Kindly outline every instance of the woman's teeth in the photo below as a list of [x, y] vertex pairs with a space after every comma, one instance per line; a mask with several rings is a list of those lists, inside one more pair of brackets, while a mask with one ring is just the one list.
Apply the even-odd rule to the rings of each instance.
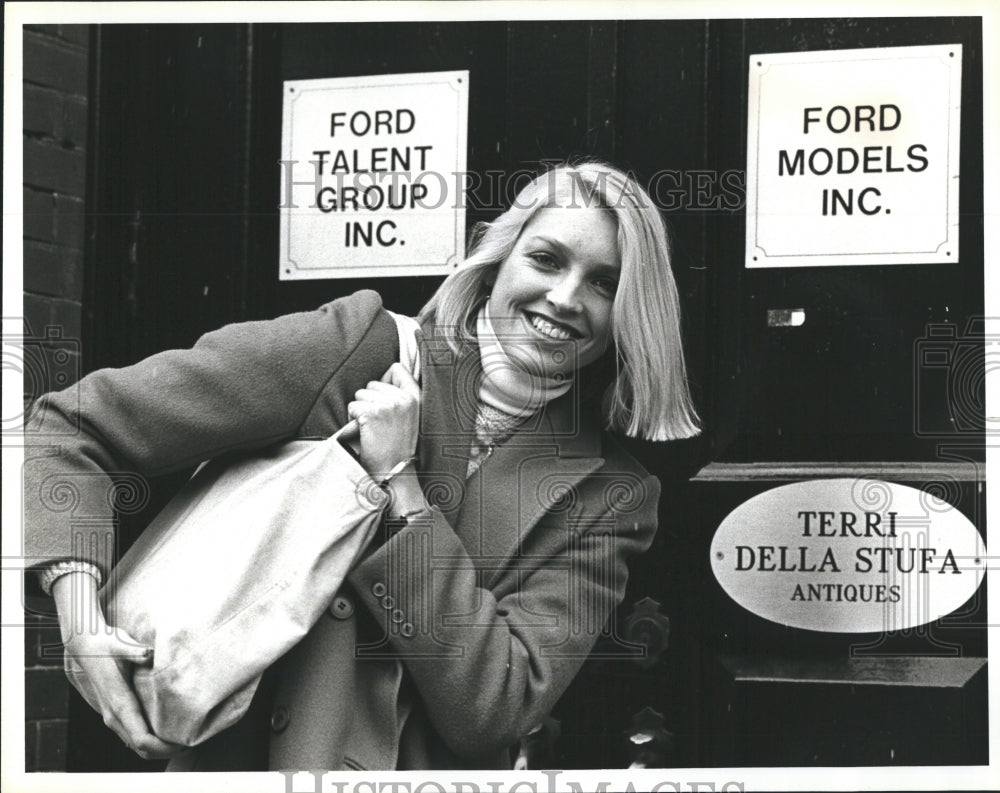
[[556, 326], [536, 315], [529, 315], [529, 319], [532, 326], [540, 333], [551, 338], [564, 341], [572, 338], [570, 334], [565, 330]]

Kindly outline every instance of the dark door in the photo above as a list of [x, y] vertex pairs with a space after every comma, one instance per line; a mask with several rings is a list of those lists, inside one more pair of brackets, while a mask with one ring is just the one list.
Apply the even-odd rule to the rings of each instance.
[[[976, 409], [978, 368], [972, 363], [957, 391], [948, 371], [914, 369], [912, 353], [932, 323], [951, 325], [963, 350], [983, 349], [969, 322], [983, 313], [981, 35], [978, 19], [547, 22], [102, 26], [96, 79], [85, 361], [87, 368], [125, 364], [167, 347], [190, 345], [200, 334], [224, 323], [304, 310], [364, 287], [378, 289], [391, 309], [414, 314], [438, 286], [439, 278], [277, 281], [282, 80], [466, 69], [470, 71], [468, 167], [481, 180], [468, 198], [468, 226], [502, 211], [512, 175], [552, 159], [595, 155], [630, 169], [654, 194], [674, 231], [674, 266], [686, 314], [684, 328], [694, 391], [707, 428], [703, 440], [680, 444], [629, 444], [645, 465], [665, 482], [660, 529], [653, 550], [633, 566], [627, 595], [605, 642], [611, 649], [623, 639], [648, 645], [650, 655], [640, 662], [593, 658], [552, 714], [560, 723], [544, 761], [554, 767], [624, 767], [633, 762], [676, 766], [869, 762], [857, 742], [826, 743], [799, 728], [812, 704], [836, 716], [842, 689], [804, 677], [801, 689], [747, 689], [744, 673], [754, 659], [772, 652], [789, 660], [839, 658], [871, 637], [834, 637], [777, 628], [738, 609], [714, 584], [706, 559], [712, 532], [729, 509], [766, 487], [822, 472], [864, 476], [893, 462], [896, 477], [928, 488], [937, 483], [982, 529], [981, 428], [948, 434], [958, 392]], [[960, 263], [943, 265], [748, 271], [743, 268], [747, 59], [751, 53], [932, 43], [963, 44]], [[70, 765], [77, 770], [143, 768], [77, 699], [72, 710]], [[964, 620], [918, 637], [893, 637], [908, 653], [925, 656], [938, 643], [985, 655], [980, 606], [973, 603]], [[883, 694], [874, 713], [943, 706], [964, 713], [965, 683], [942, 705], [917, 685]], [[943, 762], [971, 756], [924, 746], [930, 736], [889, 725], [908, 747], [900, 756]], [[767, 309], [804, 308], [810, 320], [801, 328], [768, 328]], [[758, 718], [776, 727], [763, 744], [739, 740]], [[122, 533], [135, 532], [176, 482], [156, 487], [150, 508]]]

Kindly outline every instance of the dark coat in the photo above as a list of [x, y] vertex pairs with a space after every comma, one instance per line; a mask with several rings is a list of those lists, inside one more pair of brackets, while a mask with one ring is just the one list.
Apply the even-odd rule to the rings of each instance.
[[[542, 720], [574, 677], [625, 590], [627, 558], [648, 548], [655, 532], [659, 484], [609, 437], [575, 390], [553, 402], [492, 454], [473, 477], [465, 479], [475, 413], [479, 355], [473, 346], [456, 355], [425, 325], [421, 341], [422, 407], [418, 470], [431, 511], [384, 543], [375, 542], [312, 632], [269, 673], [247, 718], [171, 764], [175, 769], [235, 770], [274, 769], [509, 768], [508, 746]], [[108, 470], [148, 476], [169, 472], [231, 450], [258, 447], [293, 437], [328, 436], [347, 421], [346, 406], [356, 388], [380, 376], [398, 355], [394, 324], [374, 292], [361, 292], [320, 309], [271, 321], [231, 325], [203, 337], [191, 350], [163, 352], [127, 369], [96, 371], [73, 389], [43, 398], [35, 415], [33, 452], [51, 432], [60, 438], [61, 455], [27, 460], [25, 498], [27, 551], [40, 563], [76, 555], [107, 569], [111, 558], [98, 542], [73, 552], [73, 514], [88, 515], [90, 527], [113, 528], [107, 504]], [[74, 510], [52, 511], [52, 486], [68, 479], [79, 494]]]

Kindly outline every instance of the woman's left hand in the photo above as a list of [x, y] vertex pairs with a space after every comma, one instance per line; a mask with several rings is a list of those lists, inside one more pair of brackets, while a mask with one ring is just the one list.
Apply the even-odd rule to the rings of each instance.
[[360, 455], [362, 464], [371, 475], [387, 474], [399, 463], [415, 454], [420, 424], [420, 387], [411, 374], [398, 362], [390, 367], [379, 381], [372, 381], [355, 393], [355, 399], [347, 405], [350, 418], [357, 420], [360, 428]]

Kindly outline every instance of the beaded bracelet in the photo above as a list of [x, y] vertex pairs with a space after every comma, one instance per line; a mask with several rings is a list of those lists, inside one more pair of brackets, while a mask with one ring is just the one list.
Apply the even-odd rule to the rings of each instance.
[[94, 564], [81, 560], [62, 560], [51, 564], [45, 568], [38, 571], [38, 578], [41, 589], [47, 595], [51, 595], [51, 587], [57, 579], [70, 573], [81, 572], [92, 576], [96, 581], [99, 588], [102, 583], [102, 576], [99, 568]]

